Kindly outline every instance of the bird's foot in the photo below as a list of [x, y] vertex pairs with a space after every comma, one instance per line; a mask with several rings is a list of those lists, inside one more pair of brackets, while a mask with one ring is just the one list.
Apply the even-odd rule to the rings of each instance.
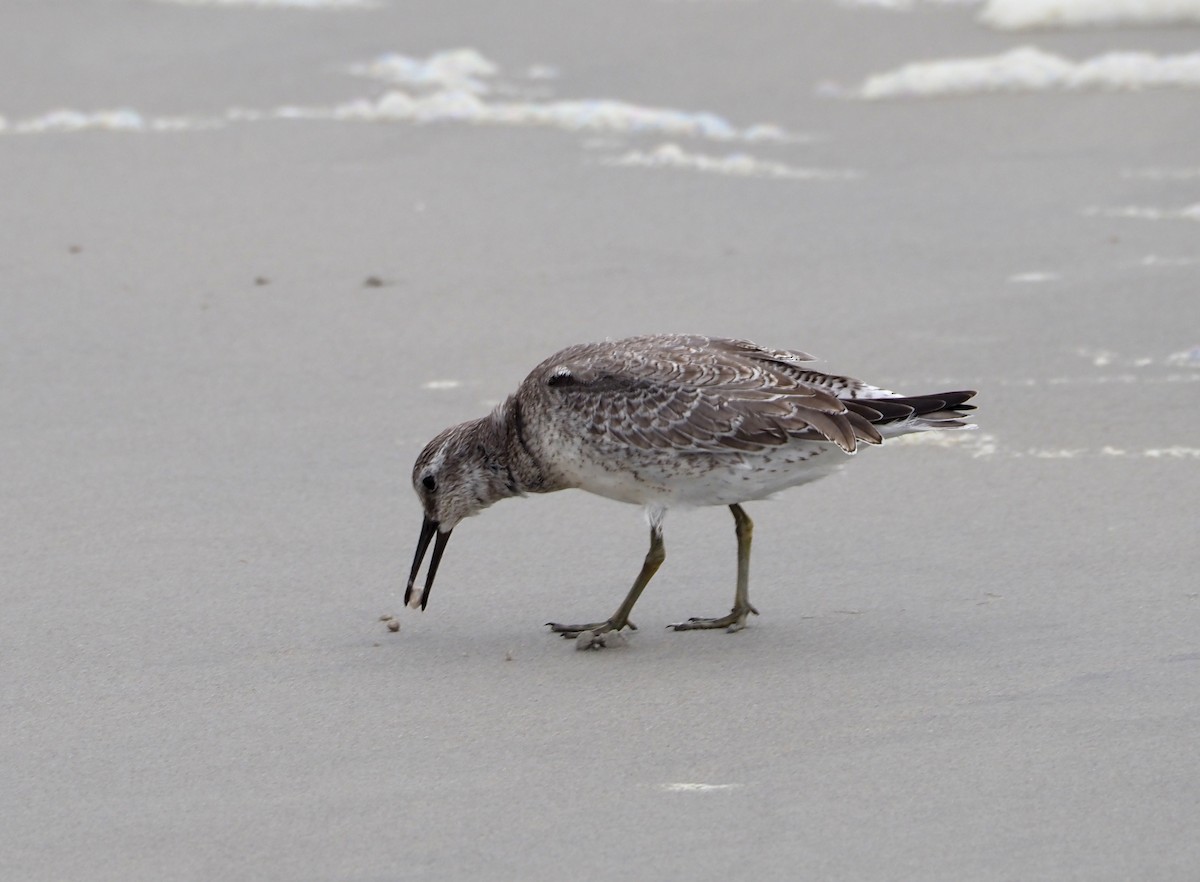
[[[553, 633], [557, 633], [567, 639], [575, 639], [577, 650], [596, 649], [626, 645], [626, 638], [610, 619], [602, 622], [578, 625], [567, 625], [551, 622], [546, 623]], [[637, 631], [637, 626], [630, 621], [621, 626]]]
[[758, 611], [752, 606], [748, 604], [744, 607], [734, 607], [728, 615], [715, 618], [709, 618], [693, 617], [684, 622], [670, 624], [668, 628], [679, 631], [706, 629], [724, 629], [730, 633], [738, 631], [745, 627], [747, 616], [751, 614], [758, 615]]

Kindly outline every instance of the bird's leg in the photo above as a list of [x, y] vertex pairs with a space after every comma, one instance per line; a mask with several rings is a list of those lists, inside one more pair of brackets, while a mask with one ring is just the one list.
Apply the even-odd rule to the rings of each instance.
[[716, 618], [704, 618], [694, 617], [684, 622], [676, 623], [668, 626], [677, 631], [700, 629], [713, 629], [724, 628], [729, 632], [735, 632], [745, 627], [746, 619], [749, 614], [758, 615], [758, 611], [748, 602], [748, 578], [753, 524], [740, 505], [734, 504], [729, 506], [735, 520], [735, 530], [738, 542], [738, 556], [737, 583], [734, 606], [728, 615]]
[[650, 531], [650, 546], [641, 569], [631, 588], [616, 612], [607, 621], [577, 625], [567, 625], [551, 622], [546, 624], [555, 632], [566, 638], [577, 638], [577, 649], [599, 648], [605, 646], [607, 642], [601, 635], [619, 631], [627, 626], [633, 631], [637, 628], [629, 619], [629, 615], [644, 589], [665, 559], [665, 550], [662, 538], [661, 525], [654, 525]]

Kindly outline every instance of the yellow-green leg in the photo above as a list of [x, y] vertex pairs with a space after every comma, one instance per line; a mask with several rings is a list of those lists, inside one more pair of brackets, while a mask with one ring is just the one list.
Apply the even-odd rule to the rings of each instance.
[[561, 634], [565, 638], [577, 638], [577, 649], [603, 648], [609, 642], [603, 636], [620, 630], [628, 626], [632, 631], [638, 628], [629, 619], [630, 613], [644, 589], [665, 559], [665, 549], [662, 537], [661, 526], [652, 526], [650, 532], [650, 547], [638, 576], [616, 612], [607, 621], [577, 625], [567, 625], [551, 622], [547, 623], [553, 632]]
[[734, 606], [728, 615], [716, 618], [705, 618], [693, 617], [684, 622], [676, 623], [668, 626], [676, 631], [723, 628], [732, 633], [744, 628], [748, 614], [758, 615], [758, 611], [748, 601], [748, 580], [753, 524], [740, 505], [734, 504], [729, 506], [735, 520], [735, 530], [738, 542], [738, 554], [737, 583]]

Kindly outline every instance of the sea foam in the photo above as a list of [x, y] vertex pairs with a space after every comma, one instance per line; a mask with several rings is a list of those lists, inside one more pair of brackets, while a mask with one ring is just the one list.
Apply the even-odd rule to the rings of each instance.
[[1000, 30], [1017, 30], [1038, 28], [1129, 25], [1155, 25], [1190, 22], [1200, 22], [1200, 0], [988, 0], [979, 17], [983, 23]]
[[618, 99], [526, 100], [495, 100], [493, 94], [511, 92], [513, 87], [497, 81], [502, 68], [474, 49], [464, 48], [435, 53], [423, 59], [391, 52], [347, 68], [351, 73], [383, 81], [395, 87], [377, 98], [348, 102], [323, 112], [314, 108], [307, 113], [335, 119], [352, 119], [368, 121], [451, 122], [497, 125], [552, 127], [572, 131], [629, 134], [660, 134], [730, 141], [785, 141], [794, 139], [777, 126], [762, 124], [739, 128], [715, 113], [646, 106]]
[[1094, 207], [1084, 210], [1084, 216], [1158, 221], [1163, 220], [1181, 220], [1200, 221], [1200, 203], [1197, 203], [1177, 208], [1163, 208], [1151, 206], [1142, 206]]
[[117, 131], [145, 131], [148, 127], [145, 119], [139, 112], [126, 108], [85, 112], [68, 109], [61, 109], [16, 122], [12, 129], [19, 133], [60, 132], [72, 132], [90, 129], [105, 129]]
[[[148, 117], [132, 109], [94, 111], [58, 110], [37, 117], [0, 126], [0, 131], [23, 133], [72, 132], [94, 129], [134, 132], [176, 131], [219, 127], [226, 124], [279, 120], [402, 122], [418, 124], [447, 123], [555, 128], [575, 132], [603, 133], [626, 136], [659, 135], [751, 143], [804, 141], [773, 124], [756, 124], [740, 127], [714, 112], [647, 106], [615, 98], [559, 100], [549, 98], [510, 100], [514, 86], [499, 79], [501, 67], [474, 49], [453, 49], [421, 58], [391, 53], [346, 68], [349, 72], [388, 83], [389, 88], [382, 94], [329, 106], [287, 105], [270, 109], [234, 107], [218, 118], [188, 117]], [[528, 76], [544, 83], [557, 77], [557, 70], [543, 65], [530, 68]]]
[[360, 99], [329, 108], [281, 108], [274, 113], [279, 118], [320, 118], [382, 122], [391, 121], [549, 127], [578, 132], [602, 132], [632, 134], [670, 134], [719, 140], [785, 140], [783, 133], [773, 127], [760, 126], [750, 129], [739, 129], [717, 114], [648, 107], [613, 99], [533, 102], [525, 101], [486, 101], [473, 92], [455, 89], [444, 89], [425, 95], [414, 95], [401, 90], [392, 90], [375, 99]]
[[491, 85], [485, 81], [494, 77], [500, 72], [499, 66], [474, 49], [462, 48], [434, 53], [424, 60], [394, 52], [383, 54], [369, 61], [350, 65], [348, 69], [350, 73], [401, 85], [459, 90], [479, 94], [491, 92]]
[[851, 170], [808, 168], [796, 167], [777, 162], [758, 159], [744, 153], [735, 153], [724, 156], [714, 156], [686, 151], [677, 144], [666, 143], [650, 151], [634, 150], [603, 161], [605, 165], [656, 168], [675, 168], [729, 176], [803, 180], [846, 180], [861, 177], [861, 173]]
[[1170, 56], [1159, 56], [1142, 52], [1112, 52], [1076, 62], [1027, 45], [998, 55], [911, 63], [893, 71], [871, 76], [851, 94], [869, 100], [902, 97], [927, 97], [998, 92], [1028, 92], [1062, 90], [1136, 90], [1151, 87], [1200, 88], [1200, 52]]
[[177, 132], [201, 130], [222, 127], [222, 119], [195, 117], [148, 117], [131, 108], [119, 108], [96, 111], [82, 111], [71, 109], [59, 109], [33, 117], [18, 120], [9, 125], [0, 124], [0, 132], [8, 131], [17, 134], [71, 133], [92, 130], [123, 132]]
[[[0, 118], [0, 131], [24, 134], [102, 130], [139, 133], [185, 131], [278, 120], [543, 127], [602, 136], [610, 140], [609, 147], [623, 147], [628, 139], [651, 136], [745, 144], [773, 142], [793, 144], [810, 138], [792, 134], [775, 125], [763, 123], [740, 126], [711, 111], [647, 106], [615, 98], [554, 99], [546, 83], [558, 79], [558, 69], [541, 64], [527, 67], [524, 80], [538, 83], [533, 89], [503, 78], [500, 66], [473, 48], [459, 48], [417, 57], [392, 52], [344, 68], [348, 73], [385, 83], [382, 93], [332, 105], [286, 105], [273, 108], [234, 107], [217, 117], [152, 117], [129, 108], [96, 111], [60, 110], [9, 124]], [[651, 149], [635, 149], [599, 160], [606, 165], [680, 169], [733, 176], [802, 180], [847, 180], [861, 175], [849, 170], [803, 168], [738, 152], [720, 156], [688, 151], [673, 142]]]

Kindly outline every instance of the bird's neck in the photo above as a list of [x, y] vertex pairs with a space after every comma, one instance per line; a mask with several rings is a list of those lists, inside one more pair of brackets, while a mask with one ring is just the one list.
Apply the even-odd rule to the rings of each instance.
[[520, 401], [516, 395], [511, 395], [484, 420], [481, 429], [489, 435], [489, 447], [500, 452], [500, 457], [506, 464], [510, 477], [510, 483], [516, 494], [543, 493], [564, 489], [565, 485], [555, 480], [530, 449], [526, 433], [526, 426]]

